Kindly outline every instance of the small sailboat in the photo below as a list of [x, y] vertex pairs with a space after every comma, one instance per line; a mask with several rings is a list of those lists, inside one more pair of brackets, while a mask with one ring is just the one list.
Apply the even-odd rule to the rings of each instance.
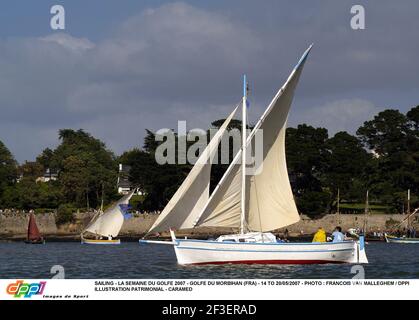
[[[122, 227], [128, 208], [129, 202], [135, 192], [135, 189], [123, 197], [117, 202], [104, 211], [101, 210], [97, 215], [95, 215], [85, 229], [81, 232], [81, 244], [120, 244], [120, 239], [115, 239], [118, 235]], [[88, 234], [88, 238], [84, 236]]]
[[[293, 196], [287, 169], [285, 153], [285, 138], [287, 119], [296, 86], [311, 47], [303, 55], [286, 82], [277, 93], [249, 135], [246, 135], [247, 83], [245, 78], [241, 107], [242, 111], [242, 146], [211, 195], [209, 193], [211, 161], [226, 130], [238, 107], [235, 108], [212, 139], [184, 181], [150, 229], [150, 233], [170, 230], [172, 241], [155, 241], [143, 239], [139, 240], [140, 244], [172, 244], [179, 264], [301, 264], [338, 263], [368, 263], [365, 251], [364, 237], [360, 237], [359, 241], [348, 241], [332, 243], [290, 243], [277, 240], [271, 231], [291, 225], [299, 221], [300, 217]], [[240, 231], [236, 234], [223, 235], [214, 240], [177, 239], [173, 229], [188, 229], [200, 226], [205, 227], [234, 228]], [[247, 161], [248, 155], [258, 143], [263, 143], [262, 161]], [[263, 142], [257, 141], [257, 135], [263, 131]]]
[[29, 221], [28, 226], [27, 238], [24, 243], [31, 244], [45, 244], [45, 241], [41, 235], [37, 226], [35, 216], [33, 213], [30, 213]]

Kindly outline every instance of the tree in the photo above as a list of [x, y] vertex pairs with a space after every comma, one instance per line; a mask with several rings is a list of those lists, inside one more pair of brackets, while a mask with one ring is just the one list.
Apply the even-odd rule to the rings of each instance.
[[160, 143], [161, 142], [156, 141], [155, 135], [156, 134], [151, 131], [147, 129], [146, 128], [146, 133], [147, 133], [144, 139], [144, 150], [147, 152], [151, 153], [155, 152]]
[[367, 121], [357, 130], [357, 134], [366, 147], [375, 152], [379, 156], [391, 156], [396, 153], [405, 151], [407, 150], [406, 139], [410, 130], [407, 117], [397, 110], [389, 109], [379, 113], [373, 120]]
[[416, 135], [419, 135], [419, 105], [415, 107], [414, 107], [407, 113], [407, 117], [410, 122], [412, 127], [415, 132]]
[[[329, 154], [327, 147], [328, 134], [327, 129], [314, 127], [303, 124], [295, 128], [288, 128], [286, 134], [286, 152], [288, 168], [297, 205], [300, 211], [310, 216], [315, 216], [326, 213], [331, 194], [323, 187], [324, 173], [328, 166], [328, 160]], [[313, 199], [319, 199], [314, 202]]]
[[415, 106], [407, 113], [407, 117], [410, 124], [412, 130], [412, 134], [408, 137], [408, 147], [410, 159], [411, 166], [414, 179], [413, 184], [413, 188], [411, 188], [412, 193], [416, 196], [416, 202], [412, 202], [414, 206], [419, 206], [419, 145], [419, 106]]
[[368, 178], [367, 174], [371, 168], [372, 164], [372, 156], [364, 149], [362, 144], [356, 137], [351, 135], [346, 132], [337, 132], [335, 136], [329, 139], [326, 144], [329, 153], [327, 169], [325, 173], [325, 184], [331, 189], [332, 195], [332, 200], [336, 199], [337, 195], [337, 191], [339, 188], [341, 197], [347, 200], [357, 200], [363, 197], [368, 187]]
[[65, 203], [69, 203], [82, 207], [96, 207], [100, 204], [102, 195], [102, 188], [104, 188], [104, 201], [108, 202], [114, 199], [116, 191], [117, 171], [117, 167], [114, 154], [108, 150], [103, 142], [95, 138], [88, 133], [82, 130], [63, 129], [58, 132], [61, 143], [54, 151], [47, 149], [37, 158], [39, 162], [58, 171], [59, 175], [58, 180], [62, 192], [65, 198]]
[[141, 189], [144, 194], [144, 200], [141, 204], [140, 210], [149, 211], [157, 211], [162, 210], [184, 180], [191, 169], [190, 165], [167, 164], [163, 165], [159, 165], [156, 161], [153, 153], [149, 153], [138, 149], [135, 149], [125, 153], [121, 157], [121, 159], [127, 161], [123, 164], [131, 165], [130, 175], [130, 179], [133, 184]]
[[18, 167], [18, 171], [22, 179], [29, 180], [35, 182], [39, 177], [43, 176], [44, 172], [43, 166], [37, 162], [30, 162], [26, 161], [24, 164]]
[[54, 156], [54, 151], [49, 148], [45, 148], [42, 153], [37, 157], [36, 162], [43, 166], [44, 171], [48, 169], [56, 169], [53, 162]]
[[393, 207], [398, 206], [397, 210], [401, 211], [399, 203], [403, 202], [402, 196], [408, 188], [417, 194], [419, 185], [418, 174], [419, 157], [418, 150], [418, 137], [415, 124], [417, 113], [417, 109], [413, 108], [407, 116], [396, 110], [389, 109], [381, 112], [370, 121], [365, 122], [363, 126], [358, 129], [357, 134], [366, 147], [372, 151], [376, 156], [377, 167], [371, 182], [371, 190], [383, 202]]
[[89, 174], [88, 170], [85, 166], [85, 162], [76, 156], [69, 156], [63, 160], [62, 164], [62, 168], [60, 176], [60, 182], [63, 189], [63, 193], [66, 198], [66, 202], [72, 203], [76, 203], [82, 205], [86, 203], [85, 201], [88, 190]]

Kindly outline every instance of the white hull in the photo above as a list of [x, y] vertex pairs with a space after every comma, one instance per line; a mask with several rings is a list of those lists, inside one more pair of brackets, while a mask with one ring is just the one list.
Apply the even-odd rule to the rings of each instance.
[[118, 245], [121, 243], [120, 239], [106, 240], [102, 239], [104, 240], [83, 239], [81, 241], [82, 244], [105, 245]]
[[[348, 241], [337, 243], [266, 243], [226, 242], [202, 240], [173, 239], [174, 247], [178, 263], [182, 265], [205, 264], [317, 264], [340, 263], [368, 263], [363, 238], [359, 241]], [[146, 240], [140, 240], [140, 243], [151, 243]], [[159, 242], [168, 244], [171, 242]], [[156, 241], [152, 243], [160, 243]]]

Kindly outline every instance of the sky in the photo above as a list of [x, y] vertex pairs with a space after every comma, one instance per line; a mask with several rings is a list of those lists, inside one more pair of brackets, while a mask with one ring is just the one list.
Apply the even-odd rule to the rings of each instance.
[[[286, 79], [305, 49], [313, 42], [314, 47], [304, 69], [289, 117], [289, 126], [295, 126], [301, 123], [328, 128], [330, 136], [343, 129], [354, 134], [359, 126], [382, 110], [389, 108], [398, 109], [404, 113], [419, 104], [419, 18], [419, 2], [415, 0], [392, 1], [274, 0], [203, 0], [187, 1], [93, 0], [39, 1], [4, 0], [0, 12], [0, 141], [4, 142], [19, 162], [31, 161], [47, 147], [54, 148], [58, 143], [58, 130], [64, 128], [83, 129], [105, 142], [117, 155], [129, 149], [142, 146], [146, 129], [177, 128], [177, 120], [186, 120], [189, 128], [208, 128], [212, 121], [226, 117], [241, 99], [242, 74], [247, 74], [251, 88], [249, 118], [254, 123]], [[65, 30], [53, 30], [50, 26], [50, 7], [59, 3], [65, 7]], [[365, 7], [365, 30], [351, 29], [351, 7], [357, 3]]]

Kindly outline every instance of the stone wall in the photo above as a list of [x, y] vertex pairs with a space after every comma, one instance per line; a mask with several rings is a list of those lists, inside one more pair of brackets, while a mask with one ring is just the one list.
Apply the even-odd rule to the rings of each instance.
[[[313, 234], [319, 227], [323, 227], [328, 232], [332, 232], [337, 225], [341, 226], [344, 231], [350, 228], [363, 228], [365, 219], [365, 214], [351, 214], [338, 216], [333, 214], [327, 215], [320, 219], [313, 220], [302, 214], [300, 222], [288, 227], [287, 228], [288, 229], [291, 234], [298, 234], [302, 233], [307, 234]], [[368, 217], [367, 224], [368, 230], [373, 231], [383, 231], [388, 230], [402, 221], [406, 218], [406, 215], [398, 214], [373, 214]], [[279, 231], [285, 231], [285, 227]]]
[[[339, 221], [337, 215], [328, 215], [320, 219], [312, 220], [303, 215], [301, 221], [291, 226], [287, 227], [291, 235], [303, 234], [312, 234], [321, 226], [328, 232], [332, 232], [335, 227], [339, 225], [345, 230], [352, 228], [362, 228], [364, 224], [365, 215], [341, 215]], [[78, 236], [90, 220], [93, 215], [92, 213], [77, 213], [75, 223], [62, 225], [57, 227], [54, 214], [50, 213], [46, 214], [36, 214], [37, 223], [41, 233], [47, 236]], [[29, 213], [0, 213], [0, 238], [26, 237], [27, 228], [29, 217]], [[141, 214], [125, 221], [120, 236], [135, 237], [145, 234], [154, 222], [158, 215], [154, 214]], [[368, 229], [374, 231], [382, 231], [391, 229], [391, 225], [401, 221], [406, 217], [403, 215], [375, 214], [368, 217]], [[219, 232], [213, 228], [203, 228], [187, 232], [178, 233], [179, 235], [202, 234], [214, 234]], [[228, 233], [234, 231], [230, 229], [224, 229], [222, 232]], [[283, 227], [280, 232], [285, 231]]]
[[[48, 236], [64, 236], [79, 235], [84, 228], [93, 217], [93, 213], [75, 213], [75, 222], [58, 226], [56, 225], [55, 214], [51, 213], [47, 213], [45, 214], [36, 214], [36, 221], [39, 229], [42, 234]], [[29, 218], [29, 213], [17, 212], [19, 213], [0, 213], [0, 238], [11, 238], [15, 237], [20, 238], [26, 236]], [[133, 236], [146, 233], [154, 222], [158, 215], [142, 214], [138, 216], [124, 221], [123, 227], [121, 230], [121, 236]]]
[[[26, 235], [29, 219], [29, 213], [20, 213], [0, 213], [0, 235], [11, 236], [17, 236]], [[37, 224], [41, 232], [45, 234], [56, 234], [58, 230], [55, 221], [55, 215], [46, 213], [48, 214], [37, 214], [36, 216]]]

